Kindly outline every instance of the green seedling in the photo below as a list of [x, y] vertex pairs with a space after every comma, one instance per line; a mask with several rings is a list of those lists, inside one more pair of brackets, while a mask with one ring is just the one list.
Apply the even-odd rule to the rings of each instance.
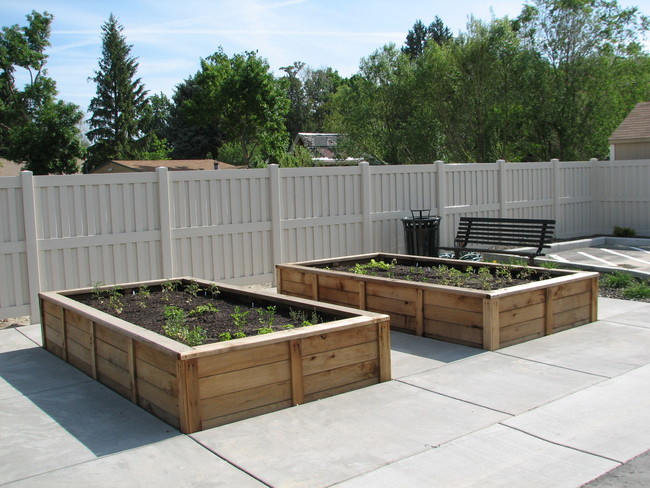
[[203, 315], [209, 313], [218, 313], [219, 311], [214, 305], [210, 304], [206, 304], [204, 305], [200, 305], [188, 312], [188, 316]]
[[190, 346], [195, 346], [204, 343], [207, 338], [207, 333], [202, 327], [198, 326], [191, 328], [186, 324], [187, 313], [179, 307], [171, 306], [165, 306], [163, 314], [165, 321], [163, 328], [164, 334], [173, 339], [184, 343]]

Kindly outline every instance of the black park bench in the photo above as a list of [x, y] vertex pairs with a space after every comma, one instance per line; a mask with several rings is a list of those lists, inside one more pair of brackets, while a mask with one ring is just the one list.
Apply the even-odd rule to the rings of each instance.
[[[534, 257], [543, 255], [542, 248], [549, 247], [554, 234], [556, 220], [469, 217], [461, 217], [458, 228], [454, 247], [440, 247], [440, 249], [454, 250], [456, 258], [460, 258], [461, 251], [468, 252], [472, 251], [490, 253], [527, 256], [530, 265], [534, 265]], [[481, 248], [467, 248], [469, 244], [477, 244], [510, 248], [527, 247], [533, 248], [528, 251], [521, 250], [515, 251], [507, 249]]]

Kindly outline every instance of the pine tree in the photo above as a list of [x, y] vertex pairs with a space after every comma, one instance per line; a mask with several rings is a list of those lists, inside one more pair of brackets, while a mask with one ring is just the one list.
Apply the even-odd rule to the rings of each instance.
[[88, 151], [88, 157], [84, 165], [84, 172], [88, 172], [113, 159], [137, 159], [144, 150], [143, 143], [142, 125], [146, 115], [147, 93], [140, 79], [134, 79], [138, 66], [137, 59], [131, 56], [131, 45], [126, 44], [126, 38], [122, 33], [123, 27], [111, 13], [108, 21], [102, 27], [102, 57], [99, 62], [99, 68], [91, 79], [97, 86], [96, 96], [91, 100], [89, 110], [92, 114], [89, 122], [91, 129], [86, 135], [92, 144]]

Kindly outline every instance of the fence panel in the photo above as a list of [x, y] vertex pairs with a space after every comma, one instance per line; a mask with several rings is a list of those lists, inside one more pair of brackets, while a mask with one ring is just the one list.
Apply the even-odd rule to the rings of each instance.
[[0, 318], [6, 318], [25, 315], [29, 314], [30, 302], [25, 234], [25, 228], [23, 204], [23, 194], [20, 177], [2, 177], [0, 181], [0, 272], [2, 276], [0, 280]]
[[0, 273], [0, 318], [37, 313], [35, 297], [36, 291], [80, 287], [99, 281], [107, 284], [183, 275], [242, 283], [273, 281], [274, 264], [375, 251], [405, 251], [401, 218], [411, 215], [409, 209], [430, 209], [433, 215], [442, 215], [441, 245], [451, 244], [460, 215], [558, 219], [556, 238], [610, 233], [615, 225], [632, 227], [641, 235], [650, 235], [650, 159], [641, 161], [514, 163], [445, 165], [369, 166], [365, 163], [357, 167], [265, 169], [238, 171], [167, 172], [110, 175], [32, 176], [29, 172], [17, 177], [0, 177]]

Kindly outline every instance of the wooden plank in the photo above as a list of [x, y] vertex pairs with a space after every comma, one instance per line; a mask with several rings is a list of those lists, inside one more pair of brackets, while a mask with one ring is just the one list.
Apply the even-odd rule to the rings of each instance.
[[128, 357], [126, 352], [113, 346], [99, 339], [96, 342], [96, 349], [98, 358], [102, 358], [119, 367], [128, 373], [129, 368], [128, 365]]
[[483, 331], [482, 327], [476, 326], [466, 326], [452, 323], [448, 323], [437, 320], [425, 320], [425, 337], [476, 347], [482, 347], [483, 341]]
[[75, 342], [89, 349], [90, 349], [91, 339], [91, 335], [83, 330], [80, 329], [74, 326], [69, 323], [68, 322], [66, 328], [67, 332], [66, 335], [69, 342]]
[[292, 403], [289, 401], [284, 401], [272, 404], [233, 413], [233, 414], [203, 420], [201, 423], [202, 425], [202, 429], [209, 429], [230, 423], [276, 411], [291, 407]]
[[598, 320], [598, 304], [599, 286], [598, 279], [595, 277], [591, 279], [591, 301], [590, 318], [590, 322], [594, 322]]
[[517, 309], [513, 309], [505, 312], [499, 313], [497, 320], [498, 320], [497, 325], [503, 328], [511, 326], [520, 323], [544, 317], [545, 311], [545, 307], [544, 303], [541, 303]]
[[61, 353], [60, 357], [62, 357], [63, 351], [62, 344], [63, 346], [63, 337], [59, 330], [51, 328], [49, 324], [45, 326], [46, 332], [46, 339], [49, 343], [54, 344], [60, 349]]
[[301, 350], [304, 357], [330, 350], [334, 350], [353, 345], [377, 341], [377, 329], [375, 324], [369, 324], [369, 325], [331, 332], [326, 332], [322, 334], [310, 336], [302, 339]]
[[[199, 388], [201, 400], [244, 390], [253, 389], [261, 386], [290, 380], [291, 376], [291, 368], [289, 360], [278, 362], [211, 376], [199, 377]], [[283, 347], [287, 348], [286, 343]]]
[[175, 376], [176, 372], [176, 364], [177, 360], [175, 355], [167, 354], [160, 350], [149, 347], [147, 344], [140, 342], [136, 342], [136, 348], [135, 353], [138, 360], [149, 364], [163, 371]]
[[544, 327], [544, 335], [549, 335], [553, 333], [554, 319], [554, 311], [555, 301], [553, 297], [552, 289], [548, 288], [545, 291], [545, 298]]
[[147, 404], [152, 404], [178, 418], [178, 399], [171, 395], [144, 381], [139, 383], [137, 403], [144, 408], [147, 408]]
[[68, 327], [66, 325], [66, 310], [62, 308], [62, 321], [63, 325], [61, 329], [62, 341], [62, 347], [63, 357], [64, 361], [68, 361], [68, 344], [67, 331]]
[[319, 291], [320, 300], [324, 302], [338, 304], [350, 307], [355, 307], [359, 304], [358, 290], [355, 292], [343, 291], [322, 287]]
[[302, 361], [301, 340], [289, 340], [290, 356], [291, 384], [292, 386], [292, 405], [298, 405], [304, 403], [304, 383]]
[[200, 401], [199, 407], [202, 424], [206, 424], [206, 420], [260, 407], [275, 404], [281, 402], [287, 402], [291, 403], [291, 383], [288, 379], [284, 381], [251, 389], [204, 399]]
[[563, 312], [554, 314], [554, 331], [556, 332], [562, 328], [576, 324], [581, 325], [590, 321], [591, 317], [591, 305]]
[[418, 288], [417, 293], [417, 298], [415, 306], [416, 310], [415, 323], [415, 332], [417, 336], [422, 336], [424, 328], [424, 319], [423, 290]]
[[370, 379], [379, 379], [380, 371], [379, 359], [368, 360], [339, 368], [309, 375], [304, 377], [304, 391], [305, 395], [311, 395], [318, 392], [332, 389]]
[[432, 288], [425, 288], [424, 291], [423, 302], [425, 306], [429, 305], [434, 306], [443, 306], [452, 309], [458, 309], [482, 314], [483, 309], [482, 298], [473, 297], [465, 295], [455, 295], [451, 293], [436, 290]]
[[581, 293], [583, 294], [574, 295], [554, 300], [555, 306], [554, 313], [559, 313], [571, 310], [571, 309], [584, 307], [587, 306], [591, 306], [592, 302], [592, 298], [591, 293]]
[[200, 359], [189, 359], [191, 360], [178, 361], [175, 377], [177, 384], [178, 394], [173, 396], [178, 397], [178, 414], [181, 431], [186, 434], [196, 432], [203, 428], [199, 411], [200, 406], [199, 395], [200, 394], [198, 372]]
[[173, 414], [166, 411], [156, 405], [152, 403], [147, 399], [143, 397], [139, 397], [137, 404], [142, 408], [148, 411], [155, 416], [159, 418], [176, 429], [181, 430], [180, 421], [178, 415]]
[[416, 313], [416, 301], [406, 301], [398, 299], [387, 298], [385, 297], [367, 295], [367, 309], [371, 311], [389, 314], [390, 316], [394, 313], [406, 315], [412, 317], [415, 321]]
[[[102, 378], [109, 378], [123, 387], [124, 391], [130, 391], [130, 380], [128, 371], [118, 366], [106, 359], [98, 355], [97, 360], [97, 376], [100, 381], [103, 382]], [[130, 398], [130, 395], [126, 398]]]
[[311, 285], [310, 274], [302, 270], [287, 268], [282, 268], [278, 268], [279, 273], [281, 273], [282, 277], [282, 283], [283, 287], [288, 282], [299, 284]]
[[43, 306], [43, 311], [48, 314], [60, 319], [63, 319], [63, 315], [62, 308], [57, 304], [47, 300], [42, 300]]
[[68, 360], [67, 362], [85, 374], [91, 377], [91, 371], [90, 364], [80, 358], [75, 354], [69, 350], [68, 353]]
[[499, 348], [499, 299], [483, 299], [483, 349], [492, 351]]
[[439, 306], [425, 305], [424, 310], [424, 320], [438, 320], [450, 323], [455, 323], [468, 326], [482, 326], [482, 313], [460, 309], [452, 308], [448, 308], [444, 306]]
[[367, 304], [366, 283], [363, 281], [359, 281], [358, 284], [358, 308], [361, 310], [367, 310]]
[[111, 345], [121, 350], [126, 353], [127, 349], [128, 349], [129, 337], [116, 331], [114, 331], [102, 325], [98, 324], [97, 323], [96, 332], [97, 339], [103, 342]]
[[379, 382], [389, 381], [391, 378], [391, 347], [390, 326], [390, 322], [386, 321], [380, 323], [377, 325], [378, 335], [378, 349], [379, 365], [380, 369], [379, 374]]
[[369, 301], [371, 297], [376, 297], [382, 299], [391, 299], [397, 301], [401, 301], [405, 303], [415, 303], [417, 300], [417, 288], [401, 286], [399, 282], [385, 281], [387, 282], [375, 281], [368, 281], [366, 284], [366, 292]]
[[127, 363], [130, 382], [131, 398], [132, 402], [136, 403], [138, 398], [138, 387], [136, 365], [135, 346], [135, 342], [132, 338], [128, 341], [127, 356]]
[[305, 400], [307, 402], [315, 401], [333, 396], [362, 388], [373, 385], [378, 383], [378, 379], [374, 378], [369, 379], [358, 382], [345, 385], [339, 387], [310, 394], [311, 395], [306, 395]]
[[591, 280], [581, 280], [558, 285], [557, 287], [553, 287], [553, 295], [554, 299], [556, 299], [578, 294], [590, 292], [592, 288]]
[[321, 353], [306, 356], [303, 361], [303, 370], [305, 376], [319, 372], [337, 368], [356, 363], [377, 358], [378, 356], [377, 344], [373, 342], [369, 342], [348, 347], [344, 347], [336, 350], [332, 350]]
[[[130, 399], [130, 391], [129, 387], [124, 385], [117, 381], [112, 377], [106, 374], [101, 370], [98, 373], [98, 381], [122, 396], [128, 400]], [[127, 384], [128, 382], [128, 374], [127, 376]]]
[[96, 334], [95, 332], [96, 328], [96, 324], [93, 322], [91, 322], [90, 337], [90, 342], [91, 364], [91, 376], [97, 381], [97, 361], [96, 340]]
[[358, 283], [365, 281], [362, 279], [355, 279], [349, 276], [337, 276], [319, 275], [319, 288], [326, 288], [341, 291], [351, 292], [355, 293], [358, 292]]
[[62, 319], [46, 312], [43, 317], [43, 321], [44, 325], [48, 326], [51, 330], [55, 331], [61, 335], [63, 328], [63, 323]]
[[317, 274], [313, 274], [312, 276], [311, 274], [311, 299], [318, 301], [319, 290], [318, 283], [318, 276]]
[[288, 295], [306, 298], [311, 298], [312, 288], [310, 284], [302, 284], [289, 281], [283, 280], [282, 284], [283, 288], [281, 292]]
[[178, 384], [176, 374], [171, 374], [147, 362], [143, 361], [138, 357], [136, 357], [136, 361], [137, 381], [144, 380], [168, 393], [173, 396], [178, 396]]
[[91, 355], [89, 349], [73, 341], [68, 341], [68, 346], [67, 350], [68, 354], [68, 357], [73, 356], [82, 361], [87, 367], [83, 372], [90, 371]]
[[277, 343], [268, 345], [256, 347], [253, 354], [250, 349], [242, 349], [212, 356], [201, 357], [198, 366], [198, 372], [199, 378], [258, 366], [270, 363], [275, 363], [280, 361], [289, 360], [289, 352], [285, 343]]
[[92, 321], [88, 318], [81, 315], [68, 310], [66, 310], [65, 317], [66, 323], [75, 327], [81, 330], [87, 334], [90, 334]]
[[500, 333], [500, 337], [501, 347], [505, 347], [502, 344], [508, 342], [525, 337], [542, 337], [545, 333], [545, 317], [535, 319], [510, 326], [501, 328]]
[[546, 292], [543, 288], [536, 290], [532, 290], [509, 296], [500, 297], [500, 308], [501, 312], [519, 308], [523, 308], [529, 306], [537, 304], [544, 303], [546, 299]]

